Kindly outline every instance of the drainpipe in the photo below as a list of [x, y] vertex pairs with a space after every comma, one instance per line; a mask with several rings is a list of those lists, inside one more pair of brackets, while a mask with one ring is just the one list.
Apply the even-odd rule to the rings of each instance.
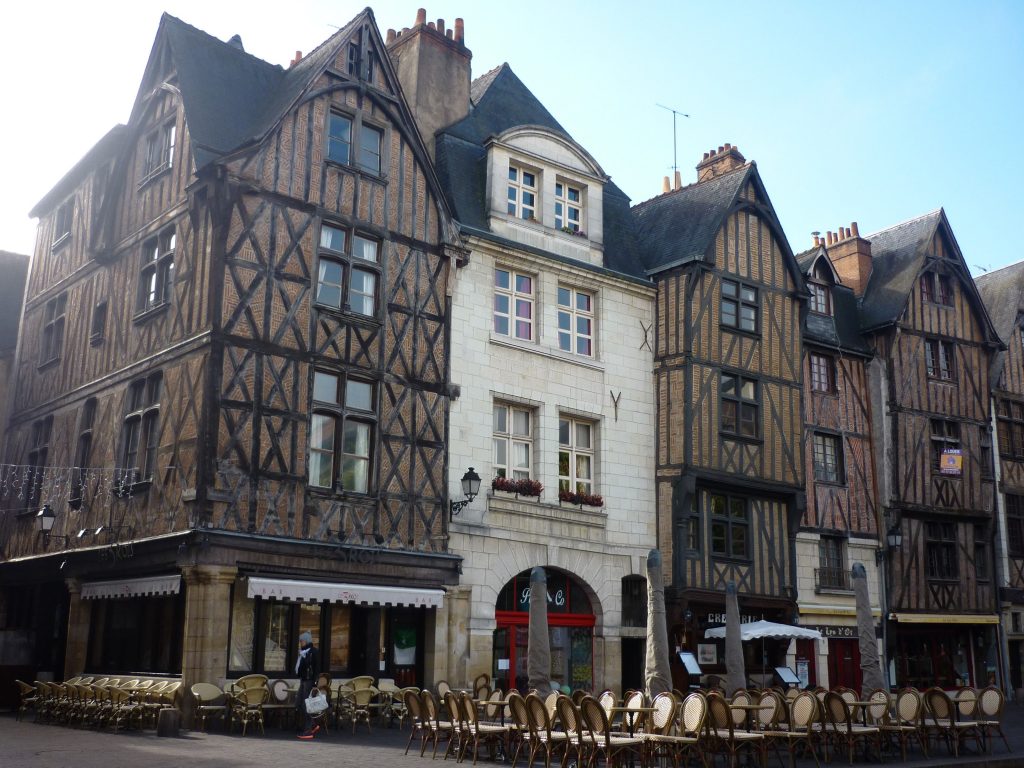
[[1008, 557], [1007, 540], [1005, 534], [1005, 504], [1003, 496], [999, 491], [1001, 480], [1001, 463], [999, 457], [997, 424], [994, 398], [990, 398], [990, 427], [994, 477], [993, 481], [994, 511], [992, 534], [995, 556], [993, 579], [996, 586], [994, 599], [996, 614], [1000, 621], [997, 625], [998, 661], [998, 675], [1007, 700], [1015, 701], [1015, 692], [1010, 681], [1008, 640], [1004, 626], [1000, 595], [1001, 588], [1009, 585], [1006, 576]]

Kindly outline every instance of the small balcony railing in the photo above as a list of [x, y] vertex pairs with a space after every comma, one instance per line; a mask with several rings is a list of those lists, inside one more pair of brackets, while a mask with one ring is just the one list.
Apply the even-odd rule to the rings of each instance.
[[848, 570], [844, 568], [834, 567], [824, 567], [815, 569], [815, 590], [851, 590], [850, 578], [850, 574]]

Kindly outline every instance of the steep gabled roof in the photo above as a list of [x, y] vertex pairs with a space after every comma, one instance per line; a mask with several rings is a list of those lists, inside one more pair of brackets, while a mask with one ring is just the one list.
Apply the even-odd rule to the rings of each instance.
[[943, 231], [955, 256], [951, 264], [960, 278], [961, 286], [968, 300], [978, 313], [988, 341], [1001, 345], [1001, 341], [977, 288], [969, 273], [944, 211], [941, 208], [866, 237], [871, 244], [872, 254], [872, 272], [861, 303], [861, 331], [872, 331], [897, 322], [906, 307], [913, 290], [929, 256], [929, 247], [938, 231]]
[[[870, 355], [872, 350], [860, 330], [858, 300], [851, 289], [839, 283], [833, 283], [830, 287], [832, 315], [827, 316], [807, 311], [804, 322], [804, 339], [810, 342], [862, 355]], [[805, 279], [810, 277], [813, 269], [820, 259], [825, 259], [835, 278], [835, 271], [829, 259], [826, 246], [820, 245], [796, 255], [795, 258]]]
[[[489, 71], [472, 82], [470, 91], [471, 109], [467, 116], [438, 132], [435, 141], [435, 163], [440, 180], [453, 207], [455, 217], [462, 225], [478, 234], [489, 236], [487, 202], [487, 144], [493, 138], [516, 128], [530, 126], [546, 129], [575, 143], [570, 135], [505, 63]], [[603, 205], [604, 265], [607, 270], [645, 279], [629, 199], [614, 183], [606, 179], [603, 186]]]
[[[1024, 262], [1019, 262], [975, 278], [975, 283], [997, 333], [1004, 344], [1008, 343], [1024, 310]], [[991, 373], [993, 382], [998, 382], [1005, 363], [1006, 351], [1001, 351], [993, 357]]]

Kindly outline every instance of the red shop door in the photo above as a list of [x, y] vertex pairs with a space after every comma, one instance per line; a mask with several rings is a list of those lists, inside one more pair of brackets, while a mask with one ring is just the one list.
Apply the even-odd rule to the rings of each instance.
[[830, 638], [829, 642], [828, 660], [829, 674], [829, 688], [844, 687], [860, 691], [862, 680], [862, 674], [860, 666], [860, 660], [859, 641], [855, 639], [842, 639]]

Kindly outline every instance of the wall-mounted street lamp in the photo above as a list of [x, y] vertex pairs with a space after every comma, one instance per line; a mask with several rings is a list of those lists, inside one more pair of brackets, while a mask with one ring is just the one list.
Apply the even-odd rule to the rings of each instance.
[[461, 479], [462, 489], [465, 499], [457, 501], [450, 501], [450, 520], [461, 512], [463, 508], [469, 504], [478, 494], [480, 489], [481, 479], [471, 466]]
[[886, 549], [879, 548], [875, 552], [876, 564], [881, 564], [889, 552], [893, 550], [898, 550], [902, 548], [903, 538], [901, 529], [898, 522], [892, 524], [888, 530], [886, 536]]
[[56, 535], [52, 534], [52, 530], [55, 520], [55, 513], [49, 504], [44, 504], [36, 516], [39, 526], [39, 531], [43, 538], [45, 546], [51, 539], [62, 539], [66, 546], [70, 538], [66, 535]]

